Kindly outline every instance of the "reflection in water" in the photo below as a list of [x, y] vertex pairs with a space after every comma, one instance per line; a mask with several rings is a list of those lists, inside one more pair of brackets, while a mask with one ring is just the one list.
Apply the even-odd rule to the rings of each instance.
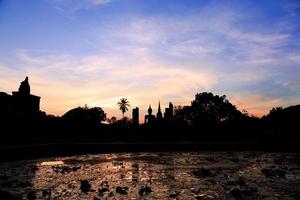
[[265, 197], [295, 198], [299, 197], [300, 179], [299, 156], [295, 154], [274, 154], [243, 152], [236, 153], [232, 152], [194, 152], [176, 153], [130, 153], [87, 155], [83, 155], [67, 157], [60, 157], [50, 160], [45, 159], [41, 160], [12, 162], [0, 164], [0, 189], [19, 195], [24, 199], [36, 197], [38, 199], [103, 199], [176, 199], [194, 199], [229, 199], [237, 197], [242, 197], [248, 199], [255, 199]]
[[43, 162], [42, 161], [41, 166], [53, 166], [58, 165], [62, 165], [65, 163], [62, 161], [45, 161], [47, 162]]

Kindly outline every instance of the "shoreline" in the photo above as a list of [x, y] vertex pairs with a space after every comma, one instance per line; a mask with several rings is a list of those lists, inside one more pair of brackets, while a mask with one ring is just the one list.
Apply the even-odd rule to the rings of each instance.
[[270, 144], [254, 142], [213, 142], [193, 143], [189, 142], [169, 143], [164, 142], [162, 143], [131, 143], [127, 142], [101, 143], [87, 143], [81, 142], [79, 143], [47, 143], [23, 145], [12, 145], [0, 146], [0, 162], [4, 162], [20, 160], [26, 160], [59, 156], [68, 156], [86, 154], [112, 153], [129, 152], [166, 152], [203, 151], [252, 151], [275, 152], [292, 152], [299, 153], [299, 143], [288, 143], [284, 145], [275, 143]]

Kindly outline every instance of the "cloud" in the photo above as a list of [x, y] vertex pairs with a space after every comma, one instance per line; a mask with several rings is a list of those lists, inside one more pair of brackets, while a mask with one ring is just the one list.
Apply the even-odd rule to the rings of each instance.
[[[24, 76], [29, 75], [32, 86], [32, 93], [42, 96], [42, 109], [50, 113], [61, 115], [69, 109], [87, 104], [91, 106], [101, 106], [110, 110], [117, 109], [116, 103], [118, 99], [124, 96], [130, 100], [133, 106], [140, 106], [146, 109], [149, 103], [156, 104], [159, 99], [166, 104], [170, 101], [177, 103], [189, 103], [193, 94], [200, 90], [207, 90], [217, 83], [217, 80], [214, 73], [210, 70], [185, 69], [182, 67], [162, 64], [159, 60], [152, 60], [150, 63], [147, 51], [141, 51], [137, 48], [137, 52], [133, 50], [122, 56], [118, 55], [96, 55], [77, 57], [70, 55], [64, 55], [60, 54], [56, 55], [33, 55], [34, 53], [24, 50], [17, 51], [19, 61], [23, 64]], [[8, 91], [13, 90], [24, 77], [19, 80], [10, 80]], [[3, 74], [10, 72], [11, 74], [11, 69], [5, 68]]]
[[[34, 92], [44, 97], [42, 108], [51, 113], [60, 114], [75, 106], [87, 104], [103, 106], [114, 113], [117, 113], [116, 101], [124, 96], [130, 99], [132, 105], [141, 106], [144, 113], [149, 103], [154, 104], [160, 99], [163, 105], [167, 105], [168, 101], [172, 101], [178, 104], [189, 104], [196, 92], [211, 91], [221, 94], [228, 94], [242, 109], [249, 109], [250, 113], [261, 115], [271, 107], [298, 99], [299, 82], [297, 74], [300, 61], [300, 43], [296, 31], [299, 23], [292, 22], [295, 17], [295, 7], [287, 7], [288, 15], [271, 22], [267, 21], [264, 15], [250, 8], [242, 9], [226, 4], [219, 4], [209, 3], [199, 9], [186, 9], [184, 15], [180, 14], [157, 15], [147, 14], [132, 14], [122, 10], [116, 15], [107, 15], [94, 19], [90, 24], [90, 18], [81, 17], [78, 23], [83, 23], [85, 28], [81, 30], [77, 38], [82, 38], [87, 41], [83, 51], [78, 54], [71, 49], [65, 52], [25, 50], [17, 50], [15, 59], [22, 65], [22, 71], [17, 72], [12, 68], [0, 67], [0, 76], [4, 77], [4, 73], [15, 75], [5, 86], [0, 86], [6, 90], [10, 91], [9, 87], [18, 84], [23, 78], [23, 74], [29, 74], [34, 85]], [[81, 13], [75, 13], [79, 11], [102, 7], [111, 2], [107, 0], [98, 1], [94, 0], [56, 0], [52, 2], [63, 14], [70, 15], [76, 19]]]
[[64, 12], [61, 14], [64, 14], [71, 15], [80, 10], [85, 10], [90, 9], [96, 7], [103, 6], [111, 2], [113, 0], [51, 0], [50, 3], [57, 9], [62, 12]]

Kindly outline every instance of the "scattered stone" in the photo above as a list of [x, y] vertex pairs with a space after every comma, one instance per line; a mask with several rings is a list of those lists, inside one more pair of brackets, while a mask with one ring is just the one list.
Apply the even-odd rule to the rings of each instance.
[[251, 187], [247, 187], [243, 188], [244, 189], [237, 187], [235, 187], [231, 189], [229, 193], [236, 199], [257, 199], [257, 189]]
[[88, 180], [81, 180], [81, 184], [80, 189], [81, 191], [86, 193], [90, 191], [91, 187], [91, 185]]
[[285, 171], [281, 169], [274, 169], [268, 168], [270, 169], [264, 168], [261, 170], [261, 174], [262, 173], [267, 177], [275, 178], [277, 177], [281, 178], [285, 178], [286, 174], [286, 171]]
[[139, 191], [139, 195], [142, 196], [145, 194], [148, 194], [152, 192], [152, 189], [148, 186], [142, 186]]
[[176, 191], [172, 192], [169, 196], [171, 198], [175, 198], [181, 194], [181, 192]]
[[112, 162], [113, 166], [120, 168], [125, 168], [125, 166], [123, 162], [124, 161], [114, 161]]
[[138, 164], [137, 164], [132, 164], [132, 168], [137, 168], [138, 170], [139, 166]]
[[188, 173], [198, 178], [205, 178], [211, 176], [212, 176], [212, 174], [210, 170], [202, 167], [203, 168], [196, 169]]
[[138, 182], [139, 178], [137, 175], [133, 175], [132, 178], [132, 182]]
[[102, 183], [101, 181], [100, 187], [98, 191], [101, 196], [104, 192], [110, 191], [109, 190], [109, 186], [108, 181], [103, 181]]
[[30, 170], [31, 170], [32, 173], [35, 173], [38, 169], [39, 168], [35, 165], [33, 166], [32, 166]]
[[51, 197], [51, 189], [44, 189], [42, 192], [42, 196], [45, 197]]
[[230, 193], [234, 198], [239, 199], [241, 198], [242, 192], [239, 188], [235, 187], [237, 188], [232, 188], [230, 191]]
[[198, 194], [200, 195], [195, 195], [195, 199], [200, 200], [208, 200], [213, 199], [213, 197], [209, 195], [205, 194]]
[[99, 188], [98, 192], [100, 193], [98, 194], [101, 194], [105, 192], [109, 191], [109, 189], [104, 187], [105, 188]]
[[30, 191], [27, 195], [27, 199], [30, 200], [35, 200], [36, 198], [36, 192], [34, 191]]
[[210, 157], [206, 157], [205, 160], [210, 162], [214, 162], [216, 160], [214, 158]]
[[233, 186], [237, 186], [242, 187], [246, 186], [246, 183], [240, 176], [238, 180], [231, 180], [226, 182], [226, 185]]
[[75, 167], [61, 166], [57, 165], [59, 166], [52, 166], [53, 171], [57, 173], [65, 173], [74, 172], [80, 169], [82, 167], [77, 166], [79, 167], [73, 166]]
[[127, 190], [128, 192], [128, 187], [123, 187], [117, 186], [116, 191], [118, 193], [123, 195], [127, 195], [128, 194]]
[[235, 163], [238, 163], [239, 162], [239, 158], [233, 158], [229, 160], [233, 162]]
[[113, 192], [110, 192], [108, 196], [111, 197], [113, 196]]

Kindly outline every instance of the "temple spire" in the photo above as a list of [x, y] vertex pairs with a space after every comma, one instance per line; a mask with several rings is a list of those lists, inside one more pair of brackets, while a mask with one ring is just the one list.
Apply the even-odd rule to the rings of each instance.
[[27, 75], [25, 79], [25, 80], [21, 82], [19, 89], [19, 93], [23, 95], [29, 95], [30, 93], [30, 87]]
[[162, 112], [161, 111], [160, 100], [158, 106], [157, 119], [160, 120], [162, 119]]
[[152, 110], [151, 105], [150, 103], [148, 110], [148, 114], [151, 115], [152, 114]]
[[161, 112], [161, 109], [160, 102], [159, 100], [158, 111], [159, 112]]

